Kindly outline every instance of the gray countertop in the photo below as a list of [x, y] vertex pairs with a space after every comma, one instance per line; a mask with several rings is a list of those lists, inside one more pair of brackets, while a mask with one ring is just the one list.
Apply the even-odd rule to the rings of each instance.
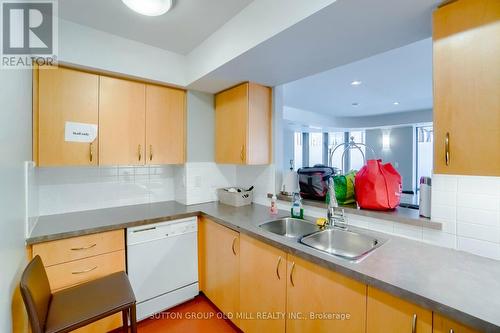
[[[256, 238], [318, 264], [437, 312], [482, 331], [489, 332], [500, 332], [500, 262], [470, 254], [398, 237], [366, 230], [362, 232], [390, 240], [359, 262], [352, 262], [320, 252], [296, 242], [264, 231], [257, 226], [276, 217], [270, 216], [268, 207], [255, 204], [239, 208], [213, 203], [187, 206], [174, 202], [158, 203], [112, 208], [40, 217], [26, 244], [32, 244], [105, 231], [199, 215], [204, 215], [223, 225]], [[278, 217], [289, 216], [288, 212], [280, 211]]]

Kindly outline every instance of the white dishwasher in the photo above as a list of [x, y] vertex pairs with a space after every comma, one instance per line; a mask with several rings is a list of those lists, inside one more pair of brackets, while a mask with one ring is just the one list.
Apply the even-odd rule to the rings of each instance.
[[137, 319], [141, 320], [193, 298], [199, 293], [198, 274], [197, 227], [197, 218], [189, 218], [127, 229], [127, 259], [128, 275], [137, 300]]

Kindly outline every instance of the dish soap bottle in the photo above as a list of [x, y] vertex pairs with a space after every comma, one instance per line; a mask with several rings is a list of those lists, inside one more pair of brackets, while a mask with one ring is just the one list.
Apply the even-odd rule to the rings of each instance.
[[273, 194], [271, 201], [271, 205], [270, 210], [271, 215], [277, 215], [278, 213], [277, 201], [277, 197], [276, 194]]
[[291, 212], [291, 216], [292, 218], [303, 219], [304, 217], [302, 203], [302, 199], [299, 192], [294, 192], [293, 195]]

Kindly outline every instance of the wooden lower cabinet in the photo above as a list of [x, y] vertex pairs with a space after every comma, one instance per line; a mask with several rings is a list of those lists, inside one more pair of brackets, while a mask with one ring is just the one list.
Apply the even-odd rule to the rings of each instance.
[[456, 322], [441, 315], [437, 313], [434, 313], [433, 318], [433, 333], [478, 333], [479, 331], [474, 330], [462, 324]]
[[239, 247], [239, 233], [216, 223], [206, 218], [201, 218], [199, 226], [199, 264], [200, 288], [209, 299], [238, 326], [238, 320], [237, 316], [240, 304], [239, 297], [239, 268], [240, 264]]
[[261, 242], [251, 237], [244, 235], [240, 235], [240, 310], [241, 318], [239, 327], [246, 333], [256, 333], [263, 332], [284, 333], [286, 326], [286, 253], [270, 245]]
[[432, 333], [432, 312], [428, 310], [381, 291], [372, 287], [368, 287], [367, 312], [367, 333]]
[[297, 257], [288, 254], [287, 273], [287, 307], [288, 317], [286, 323], [286, 333], [312, 332], [316, 333], [323, 332], [361, 333], [365, 332], [366, 322], [366, 295], [367, 289], [366, 285]]
[[[33, 245], [31, 249], [32, 256], [40, 255], [46, 270], [52, 292], [61, 290], [117, 272], [126, 270], [125, 251], [125, 242], [124, 229], [108, 232], [43, 243]], [[96, 333], [109, 332], [122, 326], [122, 318], [120, 313], [108, 317], [74, 331], [78, 333]]]

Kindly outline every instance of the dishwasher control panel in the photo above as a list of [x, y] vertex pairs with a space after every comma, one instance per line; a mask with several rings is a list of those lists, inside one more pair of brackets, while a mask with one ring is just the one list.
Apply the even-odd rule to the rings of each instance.
[[162, 239], [166, 237], [172, 237], [189, 233], [197, 232], [197, 217], [163, 222], [159, 223], [129, 228], [127, 230], [127, 245], [132, 245], [142, 243], [146, 241], [150, 241]]

